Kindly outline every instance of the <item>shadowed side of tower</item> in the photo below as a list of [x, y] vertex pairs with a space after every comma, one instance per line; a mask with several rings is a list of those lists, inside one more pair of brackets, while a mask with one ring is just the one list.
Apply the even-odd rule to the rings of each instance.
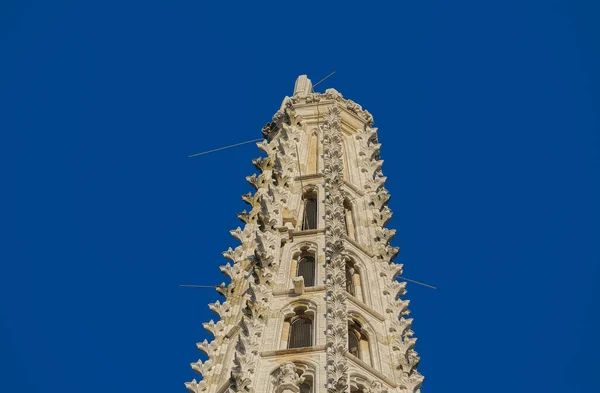
[[400, 299], [406, 293], [405, 284], [395, 281], [402, 271], [402, 265], [392, 262], [399, 249], [389, 244], [396, 231], [384, 227], [392, 214], [387, 205], [390, 196], [385, 188], [376, 130], [371, 114], [332, 88], [321, 94], [313, 92], [311, 81], [303, 74], [297, 79], [293, 96], [284, 98], [281, 107], [262, 131], [265, 141], [256, 144], [266, 155], [252, 161], [259, 173], [246, 178], [256, 191], [241, 197], [250, 207], [237, 215], [245, 224], [230, 232], [241, 244], [222, 253], [230, 262], [219, 268], [231, 280], [217, 288], [226, 300], [208, 305], [220, 318], [218, 322], [211, 321], [202, 325], [214, 336], [214, 341], [198, 343], [198, 348], [208, 356], [208, 360], [192, 363], [192, 368], [203, 376], [200, 382], [194, 380], [185, 384], [192, 393], [342, 393], [410, 393], [419, 392], [423, 379], [417, 370], [419, 358], [413, 348], [416, 341], [410, 328], [412, 319], [407, 319], [409, 301]]

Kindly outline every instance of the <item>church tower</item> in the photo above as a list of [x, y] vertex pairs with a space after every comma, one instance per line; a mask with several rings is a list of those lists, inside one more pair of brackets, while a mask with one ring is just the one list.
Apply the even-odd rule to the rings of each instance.
[[230, 232], [241, 244], [222, 253], [230, 261], [219, 269], [230, 278], [216, 289], [225, 299], [208, 305], [220, 319], [202, 324], [215, 338], [196, 344], [209, 358], [190, 364], [203, 378], [184, 384], [191, 393], [418, 393], [424, 377], [417, 370], [418, 358], [408, 308], [409, 300], [403, 300], [406, 283], [396, 281], [403, 266], [392, 261], [399, 250], [389, 244], [396, 231], [384, 227], [392, 214], [387, 205], [390, 196], [384, 185], [377, 133], [371, 114], [332, 88], [320, 93], [313, 92], [311, 81], [303, 74], [296, 80], [293, 97], [285, 97], [280, 108], [263, 130], [264, 141], [256, 144], [264, 155], [252, 161], [259, 173], [245, 178], [256, 191], [242, 196], [249, 207], [237, 215], [244, 225]]

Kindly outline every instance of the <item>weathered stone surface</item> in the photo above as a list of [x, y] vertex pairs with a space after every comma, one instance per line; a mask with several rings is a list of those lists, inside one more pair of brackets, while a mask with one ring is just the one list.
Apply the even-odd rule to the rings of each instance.
[[[263, 130], [264, 141], [256, 144], [265, 155], [252, 161], [258, 172], [246, 178], [255, 192], [241, 196], [249, 207], [237, 215], [244, 224], [229, 233], [242, 244], [222, 252], [228, 262], [219, 268], [228, 280], [216, 289], [225, 298], [208, 305], [219, 319], [202, 324], [215, 338], [196, 344], [208, 358], [191, 363], [192, 369], [201, 375], [201, 380], [185, 383], [186, 388], [192, 393], [298, 393], [310, 386], [311, 392], [418, 393], [423, 380], [417, 369], [419, 358], [414, 348], [416, 341], [411, 327], [404, 283], [395, 281], [402, 271], [402, 265], [392, 262], [400, 249], [390, 244], [396, 231], [384, 227], [393, 214], [387, 205], [390, 196], [385, 186], [376, 127], [372, 127], [373, 117], [357, 103], [346, 99], [333, 88], [323, 93], [313, 92], [311, 81], [305, 76], [299, 76], [292, 97], [285, 97], [280, 108]], [[287, 348], [291, 321], [298, 311], [312, 319], [312, 347]], [[317, 208], [317, 229], [303, 230], [304, 198], [316, 194]], [[297, 277], [299, 261], [306, 254], [315, 258], [314, 285], [309, 287], [303, 277]], [[349, 350], [349, 319], [354, 326], [360, 326], [360, 343], [352, 354]]]

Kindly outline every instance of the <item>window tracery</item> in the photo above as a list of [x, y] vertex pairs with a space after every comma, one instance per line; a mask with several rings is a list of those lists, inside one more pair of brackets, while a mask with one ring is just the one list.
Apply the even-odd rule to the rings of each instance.
[[299, 257], [297, 269], [296, 277], [304, 277], [304, 285], [307, 287], [311, 287], [315, 285], [315, 271], [316, 267], [315, 258], [312, 256], [307, 255]]
[[[284, 321], [284, 336], [287, 340], [287, 349], [310, 347], [313, 346], [314, 324], [314, 312], [308, 311], [306, 306], [299, 306], [294, 309], [293, 314], [286, 317]], [[285, 337], [286, 329], [287, 331], [287, 337]]]
[[361, 323], [353, 318], [348, 320], [348, 350], [350, 354], [370, 365], [371, 365], [369, 342], [369, 338], [367, 333], [362, 327]]

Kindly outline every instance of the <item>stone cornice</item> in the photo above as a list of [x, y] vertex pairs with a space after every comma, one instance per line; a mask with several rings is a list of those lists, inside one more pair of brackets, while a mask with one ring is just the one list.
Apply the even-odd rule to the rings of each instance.
[[354, 246], [366, 256], [369, 258], [373, 258], [374, 255], [368, 251], [361, 245], [355, 241], [356, 240], [350, 238], [346, 235], [344, 235], [344, 239]]
[[[307, 102], [303, 102], [299, 100], [293, 104], [294, 109], [301, 113], [303, 120], [319, 120], [319, 114], [321, 117], [327, 112], [327, 108], [337, 104], [340, 110], [342, 125], [347, 125], [352, 129], [363, 126], [372, 124], [372, 117], [368, 111], [363, 110], [359, 105], [350, 100], [345, 99], [334, 89], [328, 89], [325, 94], [317, 93], [313, 93], [321, 98], [319, 101]], [[326, 97], [330, 91], [339, 96], [332, 99]]]
[[297, 176], [293, 179], [296, 181], [300, 181], [317, 179], [324, 178], [324, 174], [322, 173], [316, 173], [314, 174], [310, 174], [299, 176]]
[[[298, 297], [302, 296], [300, 295], [295, 294], [293, 289], [285, 289], [283, 290], [277, 290], [273, 291], [273, 295], [276, 296], [282, 296]], [[304, 292], [306, 293], [310, 293], [321, 292], [326, 290], [326, 286], [324, 285], [320, 285], [316, 286], [310, 287], [305, 287]]]
[[298, 231], [296, 230], [288, 232], [290, 233], [290, 239], [293, 239], [293, 237], [300, 237], [313, 235], [318, 234], [325, 233], [325, 229], [314, 229], [310, 230]]
[[358, 187], [351, 183], [345, 180], [342, 182], [350, 189], [359, 196], [361, 197], [365, 195], [364, 194]]
[[278, 356], [291, 355], [319, 352], [324, 352], [327, 346], [323, 345], [318, 345], [320, 346], [305, 347], [301, 348], [285, 349], [270, 351], [264, 351], [259, 354], [262, 358]]
[[380, 372], [361, 360], [348, 352], [347, 351], [346, 357], [354, 363], [354, 365], [358, 366], [372, 374], [374, 376], [386, 382], [390, 387], [395, 388], [398, 386], [394, 381], [390, 379], [385, 375]]
[[346, 291], [347, 298], [352, 301], [352, 303], [362, 310], [367, 312], [368, 313], [372, 316], [381, 321], [382, 321], [386, 320], [384, 316], [361, 301], [347, 292]]

